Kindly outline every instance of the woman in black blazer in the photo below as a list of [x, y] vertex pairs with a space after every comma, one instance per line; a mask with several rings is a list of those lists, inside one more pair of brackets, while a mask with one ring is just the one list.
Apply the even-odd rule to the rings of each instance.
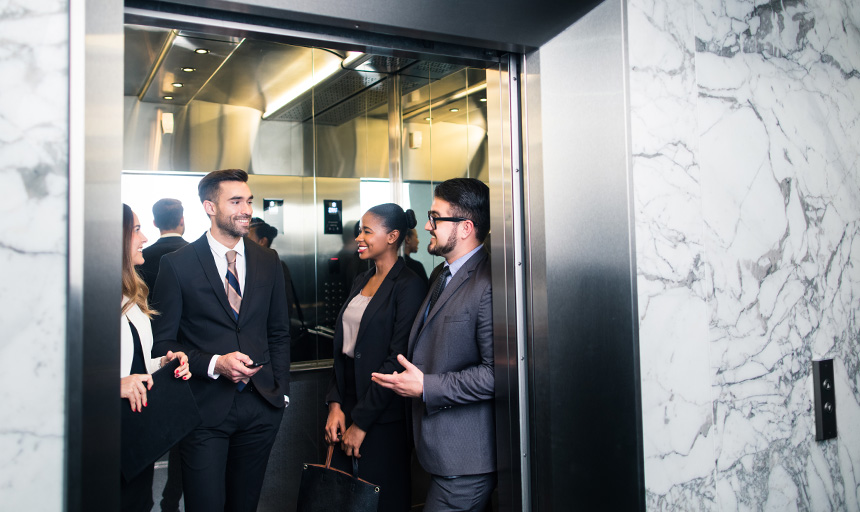
[[351, 473], [351, 455], [360, 459], [358, 476], [379, 486], [381, 490], [378, 511], [405, 511], [410, 509], [410, 451], [406, 418], [407, 406], [406, 400], [370, 381], [372, 372], [388, 373], [404, 371], [396, 359], [397, 355], [406, 353], [411, 327], [426, 293], [426, 285], [398, 257], [398, 251], [408, 230], [417, 224], [414, 213], [391, 202], [371, 208], [362, 218], [360, 231], [356, 238], [360, 258], [373, 263], [372, 268], [356, 277], [349, 295], [339, 314], [335, 327], [333, 372], [326, 400], [330, 409], [324, 434], [329, 444], [340, 442], [342, 450], [335, 450], [332, 465]]

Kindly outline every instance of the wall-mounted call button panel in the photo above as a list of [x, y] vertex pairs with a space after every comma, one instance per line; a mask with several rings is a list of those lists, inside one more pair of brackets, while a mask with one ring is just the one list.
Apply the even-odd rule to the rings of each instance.
[[820, 441], [837, 437], [836, 410], [833, 359], [813, 361], [813, 378], [816, 433], [816, 440]]

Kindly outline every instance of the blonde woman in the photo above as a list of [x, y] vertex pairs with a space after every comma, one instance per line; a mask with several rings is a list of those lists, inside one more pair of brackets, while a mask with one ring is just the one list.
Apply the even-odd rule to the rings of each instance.
[[[147, 390], [151, 389], [153, 382], [150, 374], [175, 358], [179, 358], [180, 365], [175, 372], [175, 377], [187, 380], [191, 376], [186, 355], [181, 352], [169, 352], [165, 357], [151, 358], [152, 338], [150, 319], [155, 312], [148, 307], [147, 300], [148, 289], [133, 267], [143, 263], [142, 247], [147, 240], [140, 229], [140, 222], [129, 206], [123, 204], [123, 241], [121, 331], [121, 374], [120, 397], [128, 401], [132, 410], [139, 412], [147, 405]], [[153, 467], [150, 467], [128, 482], [121, 476], [121, 499], [123, 511], [148, 511], [153, 507], [152, 494]], [[133, 442], [123, 438], [122, 442]]]

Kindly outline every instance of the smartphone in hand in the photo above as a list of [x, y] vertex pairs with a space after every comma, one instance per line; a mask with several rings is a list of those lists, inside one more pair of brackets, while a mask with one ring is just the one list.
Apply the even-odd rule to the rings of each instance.
[[246, 364], [244, 365], [248, 368], [257, 368], [265, 365], [269, 363], [270, 361], [271, 360], [266, 360], [264, 361], [259, 362], [255, 362], [252, 364]]

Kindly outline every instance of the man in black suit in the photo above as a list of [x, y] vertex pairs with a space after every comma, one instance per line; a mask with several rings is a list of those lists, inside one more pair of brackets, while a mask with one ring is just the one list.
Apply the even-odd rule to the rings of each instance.
[[494, 411], [494, 354], [492, 312], [492, 283], [489, 258], [482, 245], [489, 231], [489, 188], [484, 184], [472, 178], [456, 178], [441, 183], [436, 188], [425, 228], [431, 235], [428, 252], [446, 258], [431, 275], [431, 286], [412, 327], [406, 357], [399, 355], [398, 360], [406, 371], [390, 374], [373, 373], [372, 381], [412, 399], [412, 415], [416, 454], [422, 466], [432, 477], [424, 507], [424, 512], [437, 512], [454, 510], [479, 512], [485, 509], [496, 482], [496, 457]]
[[209, 172], [198, 185], [199, 195], [212, 226], [200, 239], [162, 258], [155, 290], [160, 313], [153, 321], [154, 355], [181, 348], [188, 356], [193, 378], [189, 381], [203, 422], [181, 443], [185, 509], [190, 512], [256, 511], [268, 460], [289, 394], [290, 343], [282, 267], [276, 253], [243, 238], [249, 233], [253, 197], [247, 183], [248, 175], [240, 169]]
[[154, 243], [143, 250], [144, 263], [136, 268], [149, 289], [148, 299], [150, 306], [153, 306], [153, 291], [158, 273], [160, 259], [163, 255], [174, 251], [188, 244], [182, 237], [185, 231], [184, 210], [180, 200], [169, 198], [164, 198], [157, 201], [152, 208], [154, 225], [160, 230], [160, 238]]

